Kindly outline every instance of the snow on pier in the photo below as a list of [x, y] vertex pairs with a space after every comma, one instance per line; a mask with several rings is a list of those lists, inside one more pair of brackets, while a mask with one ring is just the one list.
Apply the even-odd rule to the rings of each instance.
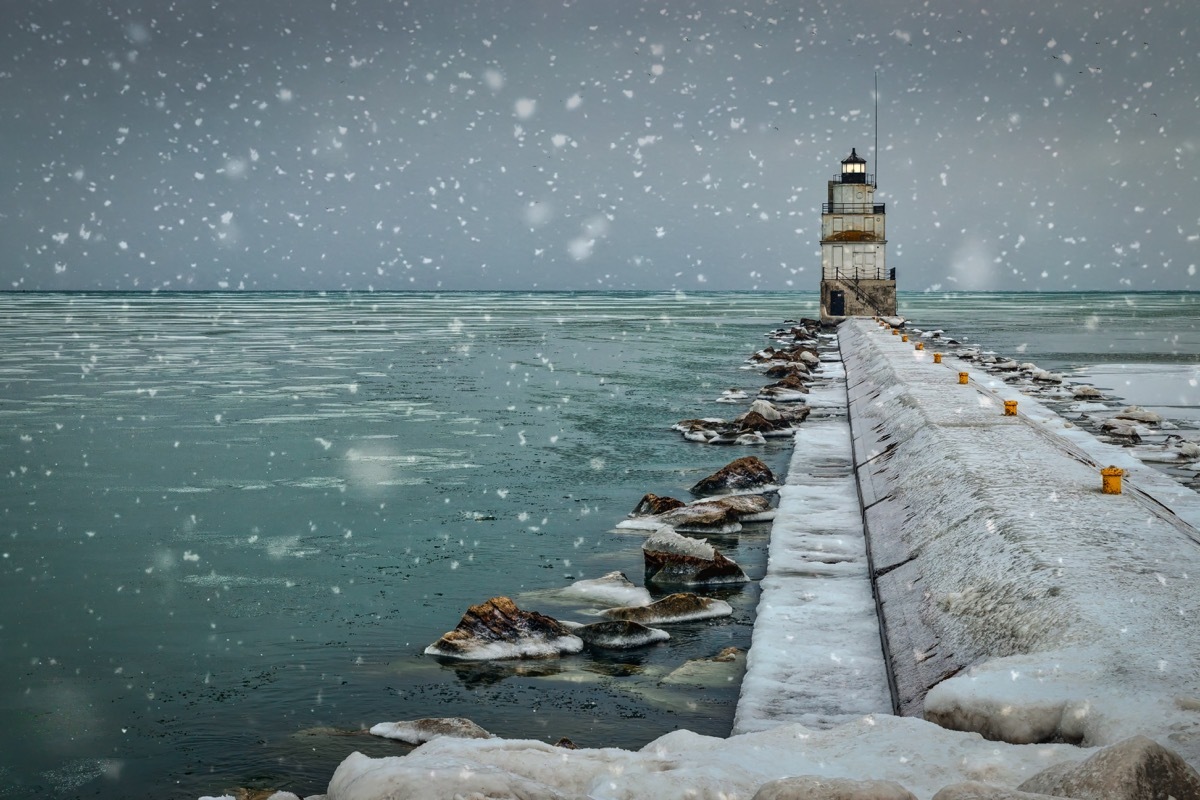
[[[1200, 535], [1194, 526], [1200, 506], [1195, 493], [1083, 432], [1014, 389], [984, 376], [960, 386], [957, 373], [972, 367], [949, 357], [942, 364], [867, 319], [842, 324], [838, 334], [848, 377], [849, 409], [873, 571], [900, 711], [1009, 742], [1068, 741], [1094, 747], [1142, 732], [1177, 750], [1194, 765], [1200, 763], [1200, 674], [1200, 591]], [[1099, 465], [1115, 464], [1129, 470], [1122, 495], [1102, 494]], [[1017, 416], [1003, 415], [1005, 399], [1018, 400]]]
[[846, 417], [846, 382], [841, 360], [835, 352], [821, 364], [820, 383], [813, 385], [807, 402], [816, 410], [796, 432], [794, 449], [772, 530], [766, 575], [762, 580], [753, 636], [734, 724], [734, 734], [799, 722], [810, 727], [825, 727], [850, 715], [892, 712], [875, 603], [871, 592], [864, 534], [851, 455], [850, 429]]

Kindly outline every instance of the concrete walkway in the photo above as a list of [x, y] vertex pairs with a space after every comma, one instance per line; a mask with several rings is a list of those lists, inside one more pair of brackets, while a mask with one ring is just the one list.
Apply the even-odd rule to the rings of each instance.
[[872, 594], [861, 513], [851, 456], [850, 428], [847, 420], [845, 371], [836, 349], [824, 354], [819, 381], [812, 386], [809, 403], [815, 410], [795, 434], [794, 449], [771, 534], [767, 571], [761, 582], [761, 595], [733, 730], [736, 735], [798, 722], [810, 727], [827, 727], [850, 716], [892, 712], [875, 603]]
[[[811, 418], [800, 430], [776, 524], [734, 733], [795, 721], [819, 726], [841, 715], [897, 711], [1007, 741], [1071, 741], [1100, 745], [1122, 734], [1149, 733], [1200, 764], [1200, 678], [1200, 596], [1192, 577], [1200, 577], [1200, 496], [1114, 446], [1101, 442], [1009, 385], [945, 354], [943, 363], [868, 319], [850, 319], [839, 328], [852, 456], [839, 413]], [[1110, 463], [1128, 470], [1121, 495], [1102, 494], [1099, 468]], [[836, 381], [812, 396], [825, 404], [841, 390]], [[867, 566], [857, 554], [859, 527], [865, 521]], [[1018, 400], [1017, 416], [1003, 415], [1005, 399]], [[875, 666], [882, 624], [885, 667]], [[856, 487], [843, 466], [852, 457]], [[973, 373], [965, 386], [956, 380], [959, 371]]]
[[[1105, 706], [1109, 727], [1136, 726], [1148, 707], [1161, 705], [1164, 718], [1175, 714], [1196, 690], [1200, 600], [1191, 576], [1200, 575], [1200, 534], [1188, 520], [1200, 506], [1195, 493], [1084, 432], [997, 379], [981, 374], [960, 386], [957, 372], [978, 370], [952, 358], [935, 365], [932, 355], [866, 319], [846, 322], [838, 331], [848, 377], [849, 410], [874, 578], [900, 713], [918, 715], [1004, 737], [999, 684], [981, 690], [981, 666], [1011, 660], [1012, 682], [1027, 674], [1012, 664], [1035, 665], [1051, 677], [1018, 697], [1054, 684], [1057, 701], [1075, 691], [1094, 709]], [[1129, 469], [1122, 495], [1102, 494], [1099, 467], [1110, 462]], [[1077, 732], [1059, 732], [1063, 738], [1106, 737], [1095, 710]], [[1017, 416], [1004, 416], [1004, 399], [1017, 399]], [[938, 707], [931, 709], [926, 694], [939, 686]], [[1200, 750], [1200, 741], [1190, 739], [1186, 750]], [[1200, 719], [1184, 725], [1200, 734]]]

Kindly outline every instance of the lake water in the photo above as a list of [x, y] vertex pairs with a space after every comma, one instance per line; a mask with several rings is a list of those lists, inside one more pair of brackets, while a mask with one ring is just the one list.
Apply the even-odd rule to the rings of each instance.
[[[382, 721], [461, 714], [499, 735], [635, 748], [675, 728], [727, 736], [737, 698], [737, 682], [700, 687], [666, 685], [661, 678], [685, 662], [749, 643], [757, 595], [755, 583], [718, 594], [734, 605], [734, 617], [671, 627], [671, 642], [618, 657], [582, 655], [542, 662], [449, 664], [421, 655], [469, 606], [501, 593], [545, 614], [586, 621], [579, 607], [550, 595], [554, 588], [619, 569], [640, 584], [642, 535], [613, 530], [646, 491], [686, 498], [688, 485], [749, 451], [781, 473], [791, 453], [787, 441], [749, 450], [688, 444], [668, 427], [679, 419], [739, 411], [713, 402], [724, 388], [765, 383], [741, 363], [783, 319], [816, 315], [816, 294], [484, 294], [0, 294], [0, 509], [0, 797], [200, 796], [240, 786], [277, 786], [302, 794], [322, 791], [336, 764], [349, 752], [404, 753], [404, 746], [370, 737], [337, 735]], [[916, 323], [1058, 370], [1184, 420], [1200, 408], [1200, 295], [902, 295], [901, 311]], [[713, 541], [756, 578], [763, 572], [769, 527], [761, 524]]]

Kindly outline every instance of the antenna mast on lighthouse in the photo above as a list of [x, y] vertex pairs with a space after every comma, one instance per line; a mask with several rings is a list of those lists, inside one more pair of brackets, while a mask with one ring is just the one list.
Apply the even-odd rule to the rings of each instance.
[[875, 185], [878, 187], [880, 156], [878, 145], [878, 130], [879, 126], [878, 117], [878, 73], [876, 69], [874, 76], [874, 122], [875, 130], [874, 135], [875, 143], [874, 141], [875, 175]]

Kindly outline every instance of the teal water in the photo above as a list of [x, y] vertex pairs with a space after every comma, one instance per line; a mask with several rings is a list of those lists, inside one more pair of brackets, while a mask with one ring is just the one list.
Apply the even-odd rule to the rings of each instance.
[[[551, 661], [450, 665], [422, 655], [423, 647], [454, 626], [467, 606], [501, 593], [544, 613], [585, 621], [580, 609], [545, 592], [617, 569], [641, 583], [640, 536], [612, 530], [645, 492], [686, 497], [686, 487], [736, 456], [752, 452], [781, 472], [790, 456], [788, 443], [737, 451], [686, 443], [668, 427], [680, 418], [737, 413], [712, 401], [726, 388], [765, 383], [741, 363], [783, 319], [815, 314], [815, 294], [6, 294], [0, 295], [0, 678], [0, 797], [195, 797], [241, 786], [279, 786], [302, 795], [322, 790], [335, 766], [348, 752], [403, 753], [403, 746], [366, 737], [332, 735], [383, 721], [462, 714], [500, 735], [554, 741], [565, 735], [581, 745], [637, 747], [676, 727], [726, 736], [737, 700], [737, 683], [682, 688], [661, 682], [678, 665], [749, 643], [757, 586], [724, 591], [734, 617], [675, 627], [672, 642], [618, 657], [575, 656]], [[902, 295], [901, 312], [923, 325], [1082, 376], [1128, 366], [1157, 375], [1182, 414], [1199, 378], [1198, 295], [973, 295]], [[756, 577], [762, 574], [768, 529], [763, 524], [713, 541]]]

